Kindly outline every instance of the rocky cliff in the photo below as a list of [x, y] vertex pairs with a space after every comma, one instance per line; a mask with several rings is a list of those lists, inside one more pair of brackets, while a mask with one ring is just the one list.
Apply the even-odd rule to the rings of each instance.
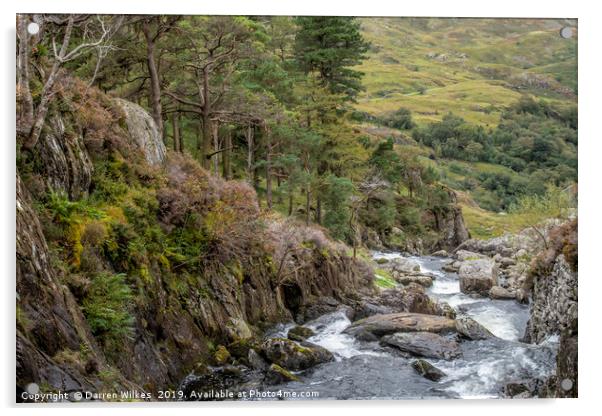
[[323, 298], [346, 303], [362, 291], [371, 292], [372, 270], [346, 254], [347, 248], [329, 240], [320, 229], [261, 214], [253, 188], [243, 183], [224, 181], [207, 173], [192, 158], [176, 155], [168, 156], [152, 119], [141, 107], [123, 100], [112, 101], [95, 90], [89, 97], [61, 96], [66, 111], [51, 111], [43, 139], [33, 153], [19, 158], [17, 180], [17, 385], [20, 390], [33, 381], [48, 391], [112, 391], [131, 386], [150, 391], [176, 386], [188, 374], [216, 361], [220, 348], [232, 350], [233, 359], [246, 359], [245, 343], [276, 322], [301, 315]]
[[531, 313], [524, 338], [526, 342], [538, 343], [551, 336], [560, 336], [560, 342], [557, 358], [557, 369], [556, 376], [549, 380], [542, 394], [553, 397], [578, 397], [578, 351], [577, 347], [578, 335], [578, 281], [577, 258], [577, 220], [573, 220], [554, 229], [550, 233], [548, 247], [533, 260], [529, 274], [529, 278], [525, 283], [526, 289], [530, 290], [532, 298]]

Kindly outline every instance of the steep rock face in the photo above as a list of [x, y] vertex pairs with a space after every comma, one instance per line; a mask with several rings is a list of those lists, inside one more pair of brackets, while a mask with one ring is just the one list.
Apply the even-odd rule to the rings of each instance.
[[85, 147], [82, 136], [76, 132], [66, 130], [64, 120], [59, 116], [54, 116], [47, 122], [42, 135], [36, 147], [37, 160], [41, 175], [48, 189], [64, 192], [71, 198], [78, 198], [87, 194], [91, 182], [93, 171], [93, 166]]
[[59, 281], [51, 265], [47, 245], [37, 216], [30, 204], [30, 199], [17, 174], [16, 183], [16, 259], [17, 318], [17, 386], [24, 388], [29, 382], [46, 383], [53, 388], [67, 391], [93, 387], [86, 377], [76, 368], [66, 365], [61, 365], [52, 358], [59, 353], [67, 350], [78, 351], [85, 345], [90, 352], [89, 361], [103, 362], [103, 358], [97, 354], [98, 348], [72, 295]]
[[[99, 371], [108, 371], [115, 375], [117, 386], [138, 386], [137, 390], [153, 391], [175, 386], [200, 364], [212, 362], [212, 345], [222, 344], [234, 349], [241, 340], [260, 333], [263, 328], [298, 315], [320, 298], [331, 297], [341, 303], [350, 301], [357, 291], [368, 290], [374, 274], [366, 265], [347, 256], [345, 250], [327, 239], [321, 231], [294, 224], [290, 225], [290, 235], [299, 237], [296, 244], [306, 247], [287, 256], [281, 275], [276, 276], [275, 264], [281, 255], [276, 247], [287, 247], [291, 240], [277, 241], [276, 236], [284, 237], [278, 228], [266, 236], [250, 233], [230, 239], [243, 250], [252, 245], [252, 250], [244, 252], [238, 264], [236, 256], [225, 261], [209, 263], [205, 270], [185, 273], [162, 264], [156, 258], [146, 259], [147, 274], [144, 282], [137, 283], [128, 273], [128, 285], [139, 294], [136, 305], [130, 311], [133, 318], [133, 335], [116, 346], [119, 351], [107, 350], [93, 335], [81, 309], [82, 294], [66, 279], [63, 285], [53, 264], [39, 219], [29, 202], [28, 191], [17, 176], [17, 292], [18, 296], [17, 385], [22, 389], [30, 382], [47, 384], [53, 390], [84, 390], [113, 389], [115, 384], [105, 385]], [[155, 194], [156, 189], [148, 189], [148, 199], [160, 206], [156, 226], [175, 227], [182, 226], [170, 216], [179, 209], [192, 208], [200, 219], [216, 206], [232, 209], [241, 223], [248, 223], [260, 214], [254, 189], [242, 183], [224, 181], [203, 170], [191, 158], [166, 161], [165, 148], [150, 116], [138, 105], [117, 100], [126, 114], [127, 132], [117, 128], [112, 139], [117, 144], [135, 143], [144, 150], [148, 164], [158, 165], [153, 174], [165, 178], [169, 185], [162, 190], [164, 199]], [[47, 141], [33, 152], [39, 162], [32, 170], [44, 178], [43, 164], [47, 161], [57, 174], [48, 176], [74, 199], [81, 197], [88, 188], [94, 189], [94, 171], [83, 169], [91, 175], [82, 180], [81, 170], [69, 167], [89, 164], [90, 154], [79, 140], [72, 143], [70, 135], [55, 135], [56, 144]], [[89, 131], [99, 136], [98, 148], [107, 152], [94, 155], [100, 162], [120, 146], [108, 146], [100, 131]], [[114, 274], [122, 270], [108, 258], [98, 254], [100, 269]], [[72, 118], [56, 119], [58, 131], [75, 131]], [[270, 218], [261, 227], [270, 229], [277, 221]], [[219, 256], [224, 249], [217, 244], [214, 255]], [[78, 272], [65, 268], [62, 275]], [[132, 160], [122, 154], [127, 164]], [[181, 192], [187, 186], [190, 193]]]
[[148, 163], [152, 165], [158, 165], [164, 162], [166, 155], [166, 148], [162, 139], [162, 133], [158, 131], [156, 124], [150, 115], [141, 106], [129, 101], [121, 99], [114, 99], [125, 113], [127, 126], [130, 136], [144, 153]]
[[577, 320], [577, 302], [578, 298], [577, 287], [577, 273], [573, 272], [561, 253], [555, 260], [552, 272], [547, 276], [535, 276], [532, 294], [532, 303], [531, 314], [526, 333], [527, 341], [538, 343], [542, 341], [547, 337], [554, 334], [560, 334], [576, 326]]
[[530, 280], [526, 282], [525, 289], [531, 290], [532, 302], [530, 317], [523, 341], [537, 343], [552, 335], [560, 335], [560, 343], [557, 355], [557, 367], [556, 376], [547, 381], [547, 385], [541, 395], [555, 397], [577, 397], [578, 391], [578, 284], [577, 261], [577, 221], [573, 220], [550, 231], [550, 240], [548, 249], [539, 254], [534, 260], [530, 272]]

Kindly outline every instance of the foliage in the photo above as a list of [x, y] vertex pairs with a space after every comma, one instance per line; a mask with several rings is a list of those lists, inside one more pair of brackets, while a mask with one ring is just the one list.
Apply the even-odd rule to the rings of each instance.
[[362, 73], [351, 68], [362, 61], [369, 45], [365, 42], [360, 32], [360, 25], [356, 19], [348, 17], [336, 17], [304, 16], [295, 19], [300, 28], [296, 35], [295, 54], [301, 68], [306, 72], [317, 71], [323, 85], [328, 87], [333, 94], [343, 93], [348, 99], [353, 99], [362, 88], [360, 81]]
[[343, 239], [349, 237], [350, 229], [349, 230], [350, 210], [348, 204], [348, 200], [353, 190], [353, 183], [347, 178], [342, 178], [332, 175], [326, 178], [323, 198], [325, 207], [327, 210], [324, 220], [325, 227], [328, 227], [334, 238]]
[[127, 282], [125, 274], [120, 274], [100, 273], [94, 277], [91, 281], [87, 296], [83, 301], [83, 311], [87, 321], [94, 334], [101, 339], [107, 344], [117, 342], [131, 336], [133, 332], [134, 319], [129, 311], [129, 307], [133, 298], [132, 292]]

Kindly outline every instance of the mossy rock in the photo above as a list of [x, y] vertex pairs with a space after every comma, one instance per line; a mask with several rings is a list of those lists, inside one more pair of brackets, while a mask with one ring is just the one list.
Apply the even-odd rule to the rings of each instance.
[[273, 338], [265, 341], [262, 345], [262, 352], [264, 357], [270, 362], [276, 364], [288, 370], [297, 371], [306, 369], [325, 362], [331, 361], [335, 358], [329, 351], [322, 347], [308, 342], [304, 342], [300, 344], [288, 339], [282, 338]]
[[309, 328], [302, 326], [295, 326], [289, 330], [287, 335], [289, 339], [296, 341], [304, 341], [308, 338], [315, 335], [315, 332]]
[[375, 260], [377, 264], [385, 264], [389, 262], [389, 260], [385, 258], [379, 258]]
[[223, 345], [219, 345], [214, 355], [215, 362], [219, 365], [223, 365], [227, 363], [230, 359], [231, 355], [227, 348]]
[[258, 344], [256, 340], [251, 338], [252, 339], [242, 339], [235, 341], [228, 345], [228, 350], [232, 356], [238, 359], [247, 359], [248, 355], [250, 349], [258, 350]]
[[265, 383], [270, 385], [279, 384], [292, 381], [299, 381], [299, 378], [287, 370], [276, 364], [271, 364], [266, 373], [265, 378]]

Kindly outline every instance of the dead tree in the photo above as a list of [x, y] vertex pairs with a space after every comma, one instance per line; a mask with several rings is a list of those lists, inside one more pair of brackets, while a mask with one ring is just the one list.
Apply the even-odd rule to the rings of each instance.
[[[107, 18], [101, 16], [73, 15], [61, 16], [45, 15], [40, 18], [44, 23], [58, 29], [51, 37], [52, 57], [52, 65], [45, 78], [37, 107], [33, 108], [31, 94], [29, 87], [30, 80], [29, 65], [29, 35], [26, 28], [29, 20], [26, 15], [20, 15], [18, 22], [19, 56], [17, 66], [18, 93], [22, 103], [23, 113], [24, 118], [18, 121], [19, 130], [25, 137], [22, 144], [24, 149], [33, 149], [38, 141], [45, 121], [49, 106], [54, 96], [54, 87], [59, 75], [59, 71], [65, 63], [72, 61], [100, 48], [106, 48], [111, 37], [119, 28], [123, 19], [119, 18], [111, 21]], [[81, 30], [80, 43], [74, 47], [70, 45], [74, 29]], [[59, 34], [63, 36], [57, 44]], [[100, 58], [103, 53], [99, 53]]]

